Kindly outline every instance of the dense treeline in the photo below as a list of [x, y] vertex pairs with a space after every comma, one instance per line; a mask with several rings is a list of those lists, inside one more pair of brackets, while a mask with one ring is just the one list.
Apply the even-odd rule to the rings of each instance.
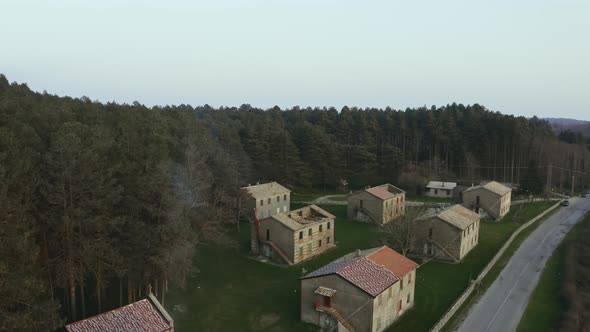
[[511, 182], [530, 183], [531, 192], [543, 189], [537, 184], [546, 178], [546, 165], [553, 165], [552, 179], [553, 185], [568, 186], [570, 178], [569, 168], [583, 173], [590, 169], [590, 154], [586, 145], [561, 142], [545, 121], [503, 115], [486, 110], [483, 106], [455, 104], [439, 107], [399, 110], [386, 109], [328, 108], [257, 109], [246, 105], [236, 108], [221, 108], [181, 106], [148, 108], [138, 103], [132, 105], [108, 104], [31, 92], [26, 85], [10, 84], [0, 75], [0, 299], [0, 329], [46, 330], [143, 297], [149, 284], [163, 302], [169, 283], [182, 287], [193, 268], [192, 259], [200, 244], [211, 242], [228, 242], [223, 232], [234, 219], [235, 194], [239, 186], [259, 180], [276, 180], [295, 189], [334, 189], [346, 180], [353, 188], [386, 181], [394, 182], [411, 191], [419, 190], [428, 178], [473, 181], [485, 178]]

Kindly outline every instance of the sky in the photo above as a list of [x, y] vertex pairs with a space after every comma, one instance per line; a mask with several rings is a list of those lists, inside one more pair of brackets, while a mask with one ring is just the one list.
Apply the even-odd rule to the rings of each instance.
[[248, 104], [260, 107], [325, 106], [392, 107], [397, 109], [453, 103], [480, 103], [492, 110], [515, 115], [590, 119], [590, 0], [425, 0], [421, 1], [241, 0], [190, 1], [110, 0], [93, 1], [85, 0], [6, 0], [0, 3], [0, 70], [9, 80], [27, 84], [33, 90], [75, 97], [87, 96], [94, 101], [129, 103], [136, 101], [150, 106], [181, 104], [221, 106]]

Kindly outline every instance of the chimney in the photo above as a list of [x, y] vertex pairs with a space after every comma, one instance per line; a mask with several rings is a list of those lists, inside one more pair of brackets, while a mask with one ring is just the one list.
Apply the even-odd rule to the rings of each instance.
[[361, 251], [360, 249], [356, 249], [355, 253], [355, 257], [361, 257]]

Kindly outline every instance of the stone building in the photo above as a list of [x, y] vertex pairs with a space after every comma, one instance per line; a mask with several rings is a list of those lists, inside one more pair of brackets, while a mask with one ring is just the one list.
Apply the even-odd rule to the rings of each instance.
[[258, 184], [241, 188], [241, 197], [240, 208], [250, 221], [252, 221], [254, 216], [254, 210], [256, 210], [258, 219], [266, 218], [278, 213], [288, 212], [290, 209], [290, 190], [281, 185], [276, 182], [268, 182], [270, 183]]
[[449, 207], [439, 212], [433, 209], [426, 214], [415, 221], [415, 233], [413, 236], [411, 250], [412, 255], [432, 257], [439, 260], [459, 262], [478, 244], [479, 236], [480, 215], [458, 204]]
[[426, 187], [427, 191], [423, 194], [428, 197], [447, 198], [452, 198], [454, 195], [454, 190], [456, 186], [457, 188], [457, 183], [452, 182], [430, 181]]
[[495, 181], [491, 181], [484, 185], [473, 186], [462, 192], [462, 201], [464, 206], [479, 213], [480, 209], [482, 209], [489, 215], [496, 219], [501, 219], [509, 212], [511, 204], [511, 188], [508, 187]]
[[311, 205], [288, 212], [275, 214], [270, 217], [255, 222], [253, 226], [252, 252], [263, 255], [275, 261], [292, 265], [316, 256], [333, 247], [334, 241], [335, 216], [315, 205]]
[[383, 185], [372, 187], [350, 194], [347, 199], [348, 206], [347, 210], [348, 218], [351, 219], [366, 222], [373, 222], [380, 225], [388, 223], [405, 213], [405, 191], [390, 184], [383, 184]]
[[340, 258], [302, 277], [301, 282], [301, 317], [302, 321], [316, 325], [325, 330], [333, 331], [366, 332], [364, 331], [377, 332], [383, 331], [414, 305], [415, 284], [417, 264], [388, 247], [384, 246], [363, 251], [358, 250]]
[[147, 298], [110, 311], [75, 322], [65, 326], [66, 332], [113, 332], [127, 331], [166, 332], [174, 332], [174, 327], [173, 320], [154, 295], [150, 293]]

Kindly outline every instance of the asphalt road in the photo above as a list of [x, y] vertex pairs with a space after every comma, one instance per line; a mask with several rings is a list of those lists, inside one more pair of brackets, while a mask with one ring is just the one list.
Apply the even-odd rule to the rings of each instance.
[[590, 208], [590, 199], [582, 198], [571, 198], [569, 206], [563, 208], [545, 221], [525, 240], [504, 268], [498, 277], [476, 304], [472, 307], [467, 316], [457, 331], [468, 332], [504, 332], [515, 331], [525, 310], [531, 295], [537, 284], [541, 273], [549, 257], [567, 233], [583, 216]]

